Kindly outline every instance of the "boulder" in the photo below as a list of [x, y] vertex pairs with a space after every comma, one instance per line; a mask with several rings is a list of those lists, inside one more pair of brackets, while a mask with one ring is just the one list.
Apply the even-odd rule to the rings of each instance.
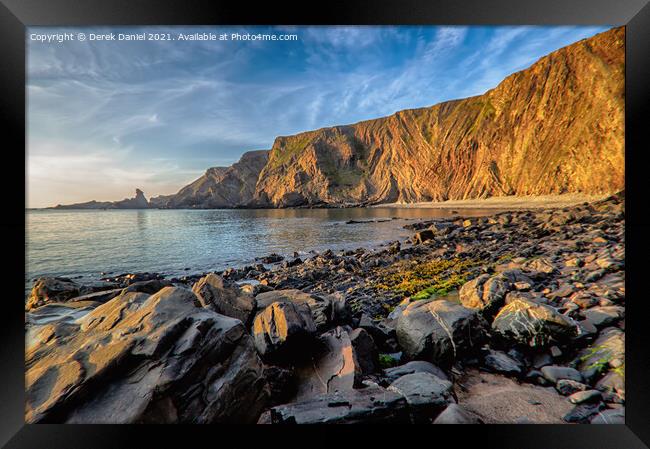
[[149, 280], [138, 281], [131, 284], [124, 289], [125, 292], [141, 292], [149, 294], [153, 294], [159, 292], [162, 288], [173, 285], [170, 281], [161, 279], [151, 279]]
[[625, 408], [618, 409], [609, 409], [600, 411], [592, 417], [590, 423], [593, 424], [625, 424]]
[[415, 234], [412, 239], [412, 243], [415, 244], [421, 244], [427, 241], [435, 238], [435, 233], [433, 230], [429, 229], [425, 229], [425, 230], [420, 231]]
[[595, 306], [581, 312], [584, 318], [597, 327], [602, 327], [613, 324], [622, 319], [625, 314], [625, 308], [620, 306]]
[[518, 375], [522, 374], [522, 369], [523, 367], [520, 362], [501, 351], [489, 350], [487, 354], [484, 357], [484, 365], [489, 371], [510, 375]]
[[449, 404], [455, 402], [453, 395], [452, 384], [450, 381], [441, 379], [432, 374], [424, 372], [411, 373], [396, 379], [388, 388], [389, 391], [393, 391], [404, 396], [411, 410], [411, 415], [414, 422], [425, 422], [434, 417]]
[[553, 307], [520, 297], [512, 300], [498, 312], [492, 324], [492, 330], [506, 340], [528, 345], [532, 347], [544, 346], [553, 341], [561, 341], [577, 335], [577, 324], [570, 318], [561, 314]]
[[409, 409], [405, 398], [400, 394], [376, 386], [372, 386], [361, 389], [342, 391], [336, 393], [319, 396], [310, 400], [277, 406], [270, 409], [271, 415], [270, 420], [272, 424], [345, 424], [368, 423], [409, 423]]
[[378, 351], [373, 338], [364, 328], [358, 328], [349, 333], [349, 336], [360, 371], [363, 375], [374, 373], [379, 370]]
[[554, 384], [556, 384], [559, 380], [564, 379], [571, 380], [577, 382], [582, 382], [583, 379], [579, 371], [574, 368], [554, 365], [545, 366], [540, 369], [545, 379]]
[[575, 393], [588, 390], [589, 386], [583, 383], [574, 380], [566, 379], [561, 379], [556, 382], [556, 388], [558, 392], [566, 396], [569, 396]]
[[64, 302], [72, 298], [92, 292], [93, 291], [67, 278], [47, 277], [37, 279], [34, 283], [29, 297], [24, 310], [28, 311], [44, 305], [51, 302]]
[[261, 362], [255, 350], [252, 339], [241, 322], [196, 306], [197, 300], [192, 292], [183, 288], [167, 287], [153, 295], [136, 292], [125, 293], [98, 307], [72, 325], [68, 323], [53, 327], [28, 347], [26, 354], [26, 421], [30, 423], [225, 423], [256, 422], [265, 403], [266, 391]]
[[220, 314], [238, 319], [247, 326], [250, 324], [255, 308], [255, 300], [253, 296], [245, 293], [240, 289], [225, 285], [223, 278], [213, 273], [210, 273], [195, 283], [192, 289], [197, 296], [202, 306], [210, 309]]
[[257, 304], [257, 310], [261, 310], [265, 308], [270, 304], [274, 302], [288, 302], [300, 305], [305, 305], [309, 307], [314, 322], [318, 331], [323, 332], [333, 324], [345, 324], [352, 315], [345, 300], [342, 296], [309, 294], [296, 289], [287, 289], [285, 290], [277, 290], [261, 293], [255, 297]]
[[484, 316], [489, 317], [493, 316], [499, 308], [503, 306], [506, 294], [511, 287], [510, 282], [502, 275], [491, 276], [484, 274], [464, 284], [459, 291], [459, 297], [463, 306], [472, 309], [476, 309], [482, 312]]
[[450, 403], [438, 416], [434, 421], [433, 424], [483, 424], [483, 421], [476, 415], [470, 412], [461, 406], [455, 403]]
[[410, 374], [421, 372], [432, 374], [443, 380], [450, 380], [446, 373], [443, 370], [429, 362], [423, 361], [412, 361], [402, 365], [385, 369], [384, 372], [384, 376], [389, 383], [392, 383], [400, 377]]
[[294, 361], [310, 354], [310, 349], [316, 329], [308, 304], [295, 304], [291, 302], [273, 302], [255, 317], [252, 330], [255, 346], [264, 359], [281, 363]]
[[475, 311], [445, 300], [423, 300], [410, 303], [399, 317], [396, 330], [398, 341], [407, 357], [411, 359], [425, 359], [434, 362], [451, 362], [458, 355], [480, 340], [482, 327], [480, 318]]
[[352, 390], [355, 384], [361, 384], [361, 370], [348, 332], [340, 326], [332, 330], [321, 335], [316, 342], [317, 352], [314, 357], [296, 370], [297, 382], [298, 386], [295, 401], [303, 401], [320, 395], [341, 391]]
[[591, 346], [582, 350], [575, 361], [578, 369], [585, 379], [591, 380], [604, 371], [621, 366], [625, 360], [625, 333], [617, 328], [607, 328], [602, 331], [597, 339], [593, 342]]

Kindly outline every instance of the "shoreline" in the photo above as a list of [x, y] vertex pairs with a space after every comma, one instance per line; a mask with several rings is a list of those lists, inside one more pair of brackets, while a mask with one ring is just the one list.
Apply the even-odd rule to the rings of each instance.
[[[27, 411], [28, 423], [54, 418], [89, 423], [99, 416], [111, 423], [129, 403], [130, 394], [107, 394], [132, 383], [146, 392], [159, 390], [138, 375], [153, 366], [185, 366], [168, 390], [181, 392], [167, 403], [186, 410], [188, 394], [206, 384], [203, 374], [218, 360], [223, 369], [209, 380], [223, 386], [223, 401], [240, 396], [245, 403], [205, 404], [205, 412], [217, 408], [223, 415], [207, 418], [207, 422], [223, 422], [235, 418], [249, 423], [318, 422], [364, 422], [377, 415], [387, 422], [528, 423], [579, 423], [620, 422], [625, 413], [624, 356], [625, 324], [624, 195], [618, 195], [588, 205], [532, 211], [496, 211], [491, 215], [414, 221], [405, 226], [410, 235], [379, 246], [342, 251], [327, 250], [304, 257], [266, 257], [272, 269], [260, 264], [177, 280], [136, 273], [109, 279], [95, 291], [83, 291], [77, 283], [43, 280], [33, 291], [26, 311], [28, 383], [48, 386], [48, 401]], [[80, 354], [92, 347], [105, 354], [103, 382], [98, 385], [91, 365], [75, 383], [84, 394], [72, 398], [57, 389], [56, 378], [45, 376], [71, 353]], [[161, 414], [148, 395], [138, 415], [118, 418], [124, 422], [145, 422], [163, 417], [168, 422], [195, 422], [196, 415]], [[228, 358], [225, 343], [206, 329], [227, 329], [235, 338], [237, 359]], [[147, 350], [165, 342], [154, 355]], [[178, 333], [178, 323], [184, 323], [188, 330]], [[87, 397], [94, 401], [88, 413]], [[64, 409], [64, 415], [50, 415]]]

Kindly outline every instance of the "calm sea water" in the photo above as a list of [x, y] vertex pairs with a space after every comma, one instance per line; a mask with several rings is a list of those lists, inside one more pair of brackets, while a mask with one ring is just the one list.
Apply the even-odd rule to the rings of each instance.
[[[35, 278], [42, 276], [62, 276], [98, 279], [101, 272], [116, 274], [147, 271], [173, 276], [219, 270], [253, 263], [256, 257], [277, 253], [287, 256], [297, 252], [303, 255], [312, 250], [317, 251], [376, 247], [383, 243], [413, 234], [402, 227], [412, 220], [451, 216], [451, 211], [429, 209], [355, 208], [350, 209], [244, 210], [124, 210], [102, 211], [80, 210], [75, 211], [41, 210], [27, 210], [26, 272], [28, 285]], [[346, 224], [348, 220], [384, 220], [388, 221], [372, 223]], [[486, 213], [478, 210], [458, 210], [464, 215], [481, 215]]]

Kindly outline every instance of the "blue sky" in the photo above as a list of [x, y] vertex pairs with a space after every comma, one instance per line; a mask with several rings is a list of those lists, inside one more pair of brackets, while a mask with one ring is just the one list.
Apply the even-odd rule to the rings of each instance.
[[[30, 28], [27, 33], [28, 63], [28, 208], [91, 200], [116, 200], [132, 195], [137, 186], [148, 196], [172, 193], [202, 174], [209, 167], [234, 163], [244, 151], [270, 148], [276, 136], [389, 115], [399, 110], [432, 105], [438, 102], [480, 94], [496, 86], [505, 76], [527, 67], [551, 51], [603, 31], [609, 27], [410, 27], [246, 27]], [[297, 34], [298, 41], [139, 41], [124, 42], [72, 41], [47, 43], [29, 40], [30, 33], [132, 33], [140, 32], [189, 33], [195, 32]]]

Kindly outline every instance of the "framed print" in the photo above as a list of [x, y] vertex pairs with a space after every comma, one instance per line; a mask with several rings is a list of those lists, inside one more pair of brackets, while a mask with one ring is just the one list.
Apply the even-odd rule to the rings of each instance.
[[[369, 440], [401, 442], [412, 432], [511, 447], [643, 448], [648, 443], [648, 357], [642, 273], [648, 240], [643, 204], [646, 192], [644, 131], [648, 104], [650, 8], [645, 1], [607, 2], [462, 1], [348, 2], [314, 11], [279, 3], [260, 7], [222, 2], [2, 1], [2, 114], [7, 138], [5, 172], [6, 295], [2, 346], [2, 443], [9, 447], [126, 447], [176, 444], [198, 435], [209, 440], [225, 432], [242, 440], [287, 438], [286, 432], [330, 445], [359, 431]], [[408, 428], [368, 430], [363, 424], [399, 424]]]

